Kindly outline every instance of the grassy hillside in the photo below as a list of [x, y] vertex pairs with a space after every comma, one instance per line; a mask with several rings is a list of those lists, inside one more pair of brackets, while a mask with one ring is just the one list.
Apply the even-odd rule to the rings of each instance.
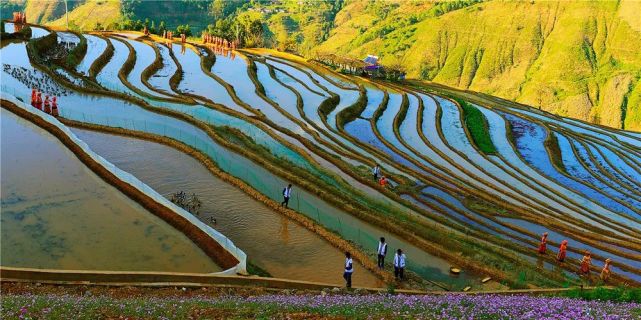
[[461, 88], [484, 92], [532, 105], [557, 114], [573, 117], [617, 128], [641, 130], [641, 90], [639, 82], [641, 75], [641, 15], [631, 13], [641, 11], [641, 3], [631, 1], [613, 2], [553, 2], [549, 1], [511, 2], [490, 1], [481, 3], [460, 0], [456, 6], [416, 1], [378, 2], [352, 1], [337, 14], [332, 35], [315, 50], [326, 52], [336, 52], [356, 57], [362, 57], [369, 53], [381, 56], [383, 64], [399, 64], [405, 67], [409, 76], [442, 83]]
[[[117, 0], [90, 0], [76, 6], [69, 14], [69, 24], [71, 29], [90, 30], [97, 28], [97, 26], [107, 26], [120, 20], [121, 18], [121, 2]], [[66, 17], [63, 15], [62, 17], [47, 24], [54, 26], [66, 26]]]

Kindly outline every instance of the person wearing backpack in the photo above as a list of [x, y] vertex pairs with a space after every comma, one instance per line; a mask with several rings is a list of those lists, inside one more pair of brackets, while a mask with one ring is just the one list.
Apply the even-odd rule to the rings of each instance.
[[281, 202], [281, 206], [288, 207], [289, 200], [291, 196], [292, 186], [290, 183], [286, 188], [283, 189], [283, 197], [284, 199], [282, 203]]

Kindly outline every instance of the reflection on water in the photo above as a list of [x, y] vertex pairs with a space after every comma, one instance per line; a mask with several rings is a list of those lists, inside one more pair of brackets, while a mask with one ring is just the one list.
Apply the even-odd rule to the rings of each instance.
[[[215, 177], [201, 164], [191, 157], [167, 146], [142, 140], [77, 129], [72, 130], [95, 151], [120, 168], [132, 174], [165, 196], [181, 190], [189, 194], [196, 193], [202, 201], [201, 218], [205, 223], [211, 223], [211, 217], [216, 218], [216, 224], [211, 226], [227, 236], [247, 254], [249, 259], [276, 277], [341, 284], [343, 254], [321, 238], [294, 222], [270, 209], [239, 190]], [[361, 266], [357, 266], [353, 284], [361, 286], [381, 286], [378, 280]]]
[[47, 132], [3, 109], [1, 114], [2, 144], [1, 183], [2, 187], [1, 208], [1, 257], [3, 266], [62, 269], [197, 272], [207, 273], [221, 270], [199, 248], [184, 235], [153, 215], [102, 180], [87, 168], [67, 149]]

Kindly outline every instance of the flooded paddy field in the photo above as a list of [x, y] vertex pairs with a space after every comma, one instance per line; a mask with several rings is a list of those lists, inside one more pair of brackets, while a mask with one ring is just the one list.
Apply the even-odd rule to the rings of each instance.
[[[189, 194], [195, 193], [203, 202], [199, 218], [229, 237], [237, 245], [246, 252], [252, 261], [275, 277], [291, 279], [333, 283], [340, 284], [342, 280], [341, 275], [335, 271], [340, 269], [343, 259], [343, 254], [324, 240], [290, 219], [275, 212], [263, 204], [251, 198], [240, 190], [217, 178], [195, 159], [170, 147], [156, 143], [137, 139], [78, 129], [72, 130], [95, 151], [120, 168], [131, 173], [168, 198], [175, 192], [183, 191]], [[356, 266], [354, 285], [372, 287], [381, 286], [380, 281], [361, 266]]]
[[[483, 289], [480, 280], [489, 275], [499, 287], [558, 286], [567, 281], [595, 283], [573, 275], [586, 249], [593, 253], [593, 272], [599, 272], [605, 258], [613, 259], [613, 283], [641, 285], [641, 211], [638, 206], [641, 202], [641, 139], [637, 133], [606, 129], [528, 109], [475, 105], [396, 84], [340, 75], [320, 65], [283, 54], [257, 50], [228, 51], [198, 43], [181, 45], [170, 41], [154, 42], [132, 33], [124, 37], [85, 35], [89, 48], [76, 71], [86, 74], [95, 60], [102, 64], [95, 80], [58, 68], [50, 75], [28, 61], [26, 43], [3, 44], [3, 93], [28, 100], [32, 86], [60, 97], [60, 118], [127, 133], [132, 131], [167, 138], [200, 152], [226, 173], [238, 179], [275, 204], [283, 200], [282, 189], [289, 183], [295, 184], [289, 207], [350, 244], [369, 259], [356, 267], [355, 285], [384, 286], [367, 268], [374, 261], [378, 238], [384, 235], [389, 243], [388, 264], [393, 258], [392, 250], [404, 249], [410, 274], [425, 281], [422, 288]], [[119, 168], [134, 174], [164, 196], [182, 190], [203, 195], [203, 213], [200, 219], [229, 237], [247, 253], [250, 260], [276, 277], [341, 284], [342, 253], [328, 242], [211, 174], [201, 163], [170, 147], [126, 137], [73, 129], [81, 138]], [[474, 111], [486, 122], [482, 133], [471, 130], [466, 118]], [[554, 259], [560, 241], [569, 240], [568, 258], [562, 265]], [[542, 232], [549, 232], [548, 252], [541, 255], [536, 252]], [[97, 59], [110, 43], [115, 51], [107, 62]], [[75, 34], [59, 32], [57, 36], [73, 46]], [[82, 86], [94, 84], [102, 88], [96, 92], [86, 93]], [[162, 62], [151, 75], [145, 73], [157, 58]], [[493, 148], [480, 147], [479, 133]], [[451, 266], [464, 269], [459, 276], [450, 273]], [[61, 82], [62, 77], [77, 80], [73, 86]], [[389, 182], [377, 180], [385, 175]]]
[[131, 200], [97, 176], [80, 162], [75, 155], [49, 133], [25, 120], [3, 109], [1, 113], [2, 143], [2, 198], [1, 202], [2, 250], [2, 266], [53, 269], [93, 270], [162, 271], [208, 273], [222, 270], [187, 237]]

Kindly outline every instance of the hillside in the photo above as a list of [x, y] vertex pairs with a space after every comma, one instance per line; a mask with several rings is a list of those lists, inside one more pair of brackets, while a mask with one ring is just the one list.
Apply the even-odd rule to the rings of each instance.
[[[580, 1], [572, 2], [533, 1], [529, 2], [510, 2], [469, 0], [445, 2], [411, 1], [298, 1], [294, 0], [238, 2], [186, 0], [171, 2], [139, 1], [91, 1], [70, 1], [70, 21], [81, 29], [91, 29], [99, 22], [103, 26], [110, 26], [126, 17], [135, 20], [151, 19], [157, 25], [162, 19], [169, 29], [181, 24], [189, 24], [196, 33], [211, 25], [209, 30], [229, 37], [234, 23], [247, 25], [254, 20], [263, 21], [263, 45], [311, 56], [319, 52], [332, 52], [357, 58], [373, 53], [380, 56], [383, 64], [403, 66], [410, 77], [489, 94], [534, 106], [550, 112], [616, 128], [641, 131], [641, 49], [641, 15], [641, 2], [631, 0], [595, 2]], [[62, 2], [26, 0], [26, 9], [30, 20], [64, 26]]]
[[442, 14], [443, 10], [431, 4], [421, 2], [371, 3], [363, 1], [352, 1], [338, 13], [330, 37], [317, 47], [317, 51], [341, 53], [359, 58], [369, 53], [380, 55], [384, 64], [399, 64], [406, 68], [409, 77], [419, 78], [511, 99], [555, 113], [613, 127], [634, 130], [641, 130], [641, 86], [638, 81], [641, 74], [641, 31], [639, 27], [641, 16], [631, 14], [641, 11], [641, 2], [624, 1], [619, 5], [615, 2], [489, 2], [474, 4]]

